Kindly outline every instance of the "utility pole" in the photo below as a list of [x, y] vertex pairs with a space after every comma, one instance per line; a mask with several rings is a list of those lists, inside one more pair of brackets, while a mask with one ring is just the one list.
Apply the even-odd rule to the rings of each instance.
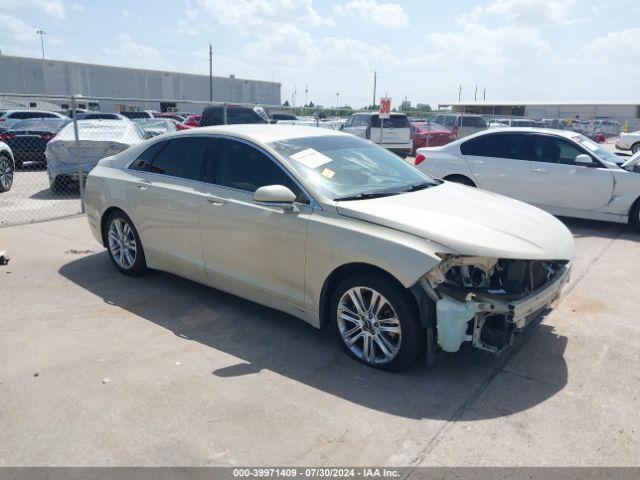
[[44, 45], [44, 41], [43, 39], [46, 34], [46, 32], [40, 29], [35, 32], [41, 37], [41, 46], [42, 58], [43, 62], [45, 60]]
[[373, 98], [372, 105], [375, 106], [376, 104], [376, 91], [377, 77], [377, 73], [378, 72], [374, 71], [373, 91]]
[[305, 97], [304, 106], [308, 105], [307, 104], [308, 89], [308, 85], [306, 83], [305, 85]]
[[462, 85], [459, 85], [458, 94], [458, 102], [462, 101], [461, 100]]
[[212, 72], [213, 54], [212, 45], [210, 42], [209, 47], [209, 78], [210, 102], [213, 102], [213, 74], [212, 76], [213, 70]]
[[483, 101], [486, 101], [486, 85], [483, 90]]
[[340, 93], [338, 91], [336, 94], [336, 111], [338, 108], [339, 97]]
[[478, 88], [477, 83], [475, 86], [474, 101], [477, 101], [477, 94]]

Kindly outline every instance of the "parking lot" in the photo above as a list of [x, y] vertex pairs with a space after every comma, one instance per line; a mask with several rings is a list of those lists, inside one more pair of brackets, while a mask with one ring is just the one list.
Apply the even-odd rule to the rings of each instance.
[[421, 364], [402, 374], [382, 373], [349, 360], [332, 337], [288, 316], [165, 273], [153, 272], [142, 278], [129, 278], [115, 272], [104, 250], [90, 234], [84, 217], [0, 229], [0, 249], [9, 251], [12, 262], [0, 268], [2, 308], [0, 364], [0, 465], [156, 465], [493, 465], [624, 466], [639, 459], [640, 331], [638, 325], [640, 306], [640, 236], [623, 225], [565, 219], [575, 236], [577, 251], [571, 282], [552, 314], [504, 355], [497, 359], [472, 349], [441, 358], [432, 369]]
[[28, 162], [20, 169], [16, 171], [12, 188], [9, 192], [2, 193], [0, 197], [0, 226], [29, 223], [40, 222], [54, 218], [59, 218], [80, 213], [79, 193], [76, 185], [71, 185], [61, 193], [54, 193], [50, 190], [49, 180], [46, 169], [46, 165], [34, 162]]

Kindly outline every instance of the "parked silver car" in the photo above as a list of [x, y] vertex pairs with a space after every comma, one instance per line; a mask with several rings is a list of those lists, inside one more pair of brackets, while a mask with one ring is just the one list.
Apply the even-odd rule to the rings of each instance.
[[195, 129], [157, 137], [101, 161], [88, 175], [84, 199], [89, 224], [95, 238], [107, 247], [112, 263], [124, 274], [137, 275], [149, 267], [177, 274], [299, 317], [315, 327], [333, 327], [342, 346], [353, 358], [378, 369], [397, 370], [407, 367], [426, 350], [428, 363], [433, 361], [437, 349], [455, 353], [465, 341], [486, 351], [499, 352], [509, 346], [514, 334], [551, 305], [568, 279], [574, 248], [573, 236], [561, 222], [539, 209], [511, 199], [453, 183], [434, 180], [395, 155], [366, 140], [337, 131], [292, 125], [231, 125]]

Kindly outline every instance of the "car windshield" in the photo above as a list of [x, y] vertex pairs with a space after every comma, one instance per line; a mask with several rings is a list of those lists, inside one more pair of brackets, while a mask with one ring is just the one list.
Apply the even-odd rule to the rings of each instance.
[[595, 142], [583, 135], [577, 135], [572, 137], [573, 140], [577, 142], [590, 151], [603, 161], [609, 163], [620, 165], [624, 163], [624, 159], [612, 152], [604, 148]]
[[396, 194], [415, 189], [428, 187], [438, 184], [432, 178], [389, 151], [361, 138], [344, 135], [327, 135], [284, 140], [270, 143], [269, 146], [287, 159], [323, 195], [333, 200], [343, 200]]

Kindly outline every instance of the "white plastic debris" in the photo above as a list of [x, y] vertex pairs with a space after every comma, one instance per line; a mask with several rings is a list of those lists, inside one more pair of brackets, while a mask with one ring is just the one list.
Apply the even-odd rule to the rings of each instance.
[[112, 382], [111, 381], [111, 379], [107, 377], [105, 377], [104, 379], [103, 377], [102, 383], [105, 384]]

